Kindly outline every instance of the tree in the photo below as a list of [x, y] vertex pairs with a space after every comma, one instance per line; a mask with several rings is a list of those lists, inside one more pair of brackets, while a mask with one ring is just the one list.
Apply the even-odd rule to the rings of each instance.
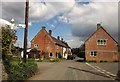
[[10, 69], [10, 62], [11, 58], [9, 54], [12, 54], [11, 50], [16, 48], [14, 47], [13, 43], [16, 42], [16, 38], [15, 34], [16, 36], [16, 31], [12, 29], [10, 29], [10, 26], [4, 26], [6, 27], [1, 27], [0, 32], [1, 32], [0, 39], [0, 40], [2, 44], [1, 43], [2, 49], [2, 57], [3, 63], [2, 61], [3, 65], [3, 71], [6, 71], [1, 74], [5, 75], [4, 74], [6, 75], [6, 80], [8, 78], [7, 73], [8, 75], [10, 71], [9, 67]]
[[2, 55], [3, 59], [6, 57], [8, 57], [6, 56], [12, 54], [11, 50], [16, 48], [14, 47], [13, 43], [15, 43], [17, 39], [16, 34], [16, 30], [10, 29], [10, 26], [5, 26], [7, 27], [1, 27], [2, 33]]
[[84, 48], [73, 48], [72, 51], [72, 53], [76, 55], [81, 58], [85, 58], [83, 59], [86, 60], [85, 55], [85, 53]]

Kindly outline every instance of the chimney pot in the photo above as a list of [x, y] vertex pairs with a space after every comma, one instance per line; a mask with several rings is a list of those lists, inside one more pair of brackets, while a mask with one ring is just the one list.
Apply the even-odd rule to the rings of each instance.
[[97, 29], [102, 26], [101, 25], [99, 22], [97, 25]]
[[60, 37], [58, 35], [57, 39], [60, 40]]
[[63, 41], [63, 38], [61, 38], [61, 41]]
[[49, 30], [50, 37], [52, 34], [52, 30]]

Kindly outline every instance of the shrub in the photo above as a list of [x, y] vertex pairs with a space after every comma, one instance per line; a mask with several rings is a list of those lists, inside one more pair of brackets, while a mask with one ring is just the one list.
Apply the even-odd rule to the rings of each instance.
[[100, 63], [104, 62], [102, 61], [104, 60], [100, 60]]
[[114, 60], [116, 61], [112, 61], [115, 62], [120, 62], [118, 60]]
[[109, 62], [105, 60], [104, 60], [100, 60], [100, 63]]
[[19, 80], [25, 80], [34, 74], [35, 74], [35, 73], [37, 69], [37, 64], [32, 60], [27, 60], [27, 62], [26, 63], [22, 63], [21, 61], [21, 63], [18, 61], [11, 61], [8, 69], [9, 70], [8, 73], [8, 80], [11, 82], [17, 82]]

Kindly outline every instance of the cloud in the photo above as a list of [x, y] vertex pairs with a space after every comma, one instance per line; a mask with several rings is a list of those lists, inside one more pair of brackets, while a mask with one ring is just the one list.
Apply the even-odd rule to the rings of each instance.
[[[23, 39], [21, 40], [17, 40], [17, 41], [14, 45], [17, 47], [23, 48], [24, 47], [24, 43], [23, 45], [24, 40]], [[31, 44], [29, 40], [27, 43], [27, 48], [30, 48], [31, 46]]]
[[[46, 0], [46, 4], [40, 3], [40, 0], [35, 0], [32, 2], [30, 2], [29, 15], [29, 22], [43, 21], [47, 21], [50, 20], [56, 16], [58, 16], [58, 20], [59, 22], [63, 22], [67, 24], [71, 24], [72, 25], [71, 32], [71, 38], [68, 39], [68, 41], [71, 45], [72, 46], [78, 46], [80, 41], [79, 39], [81, 39], [83, 41], [87, 39], [97, 28], [96, 29], [96, 24], [102, 22], [102, 26], [115, 38], [117, 39], [118, 29], [118, 0], [110, 0], [112, 1], [104, 0], [105, 1], [97, 0], [92, 0], [88, 3], [87, 4], [85, 3], [75, 2], [75, 0], [70, 0], [72, 1], [68, 2], [64, 0], [57, 0], [57, 2], [51, 2]], [[24, 22], [25, 7], [25, 3], [21, 2], [20, 3], [14, 2], [8, 3], [10, 2], [4, 2], [2, 5], [2, 18], [6, 20], [10, 20], [11, 18], [15, 18], [15, 20], [22, 21]], [[52, 27], [54, 27], [56, 25], [52, 23], [53, 24], [48, 24]], [[65, 15], [63, 14], [67, 12], [69, 12]], [[80, 1], [84, 1], [82, 0], [77, 0]], [[36, 2], [37, 1], [39, 2]]]
[[69, 19], [67, 17], [63, 16], [59, 16], [58, 18], [59, 22], [69, 23]]
[[81, 46], [79, 45], [81, 45], [85, 42], [81, 40], [77, 37], [72, 37], [71, 39], [67, 40], [66, 40], [70, 47], [74, 48], [78, 47], [77, 48]]
[[[98, 2], [118, 2], [120, 0], [76, 0], [74, 1], [81, 2], [91, 2], [89, 1]], [[71, 2], [71, 0], [28, 0], [31, 2], [44, 2], [42, 1], [49, 2]], [[3, 2], [25, 2], [27, 0], [0, 0]]]
[[[41, 20], [43, 21], [48, 20], [55, 16], [56, 15], [57, 15], [66, 11], [74, 4], [74, 0], [71, 0], [68, 5], [68, 2], [58, 2], [62, 0], [57, 0], [57, 2], [46, 2], [46, 4], [40, 3], [40, 0], [39, 2], [35, 2], [38, 1], [36, 0], [34, 2], [30, 2], [29, 7], [29, 21], [33, 21], [32, 22]], [[25, 2], [3, 2], [2, 5], [2, 18], [6, 20], [11, 20], [11, 18], [15, 18], [13, 19], [20, 21], [24, 21], [25, 7]], [[63, 8], [59, 8], [62, 6], [63, 6]]]
[[118, 33], [118, 3], [106, 2], [98, 2], [100, 3], [96, 2], [95, 3], [93, 2], [90, 3], [85, 5], [76, 5], [73, 9], [66, 17], [68, 17], [69, 21], [69, 23], [73, 25], [72, 28], [71, 33], [72, 31], [73, 36], [80, 37], [82, 37], [84, 40], [90, 36], [97, 28], [96, 29], [96, 24], [102, 22], [102, 26], [114, 37], [117, 39], [117, 36], [116, 36]]
[[7, 25], [11, 25], [12, 24], [8, 21], [3, 19], [0, 19], [0, 27], [2, 27], [3, 25], [3, 27]]
[[23, 40], [17, 40], [15, 44], [13, 44], [17, 47], [23, 48]]
[[24, 10], [25, 4], [26, 3], [20, 2], [2, 2], [2, 18], [6, 20], [11, 20], [13, 17], [15, 20], [24, 21], [24, 12], [25, 8]]
[[[0, 19], [0, 27], [6, 27], [4, 26], [9, 25], [11, 28], [12, 29], [25, 28], [25, 24], [19, 24], [13, 23], [13, 24], [10, 22], [6, 20], [2, 19]], [[30, 26], [33, 24], [30, 22], [27, 24]]]

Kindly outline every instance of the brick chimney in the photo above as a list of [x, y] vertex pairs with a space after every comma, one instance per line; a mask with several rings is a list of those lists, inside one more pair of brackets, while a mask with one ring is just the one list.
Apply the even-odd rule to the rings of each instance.
[[49, 30], [49, 34], [51, 37], [52, 33], [52, 30]]
[[63, 42], [63, 38], [61, 38], [62, 43]]
[[97, 25], [97, 29], [101, 27], [101, 24], [99, 22]]
[[60, 38], [61, 37], [57, 36], [57, 39], [60, 40]]

